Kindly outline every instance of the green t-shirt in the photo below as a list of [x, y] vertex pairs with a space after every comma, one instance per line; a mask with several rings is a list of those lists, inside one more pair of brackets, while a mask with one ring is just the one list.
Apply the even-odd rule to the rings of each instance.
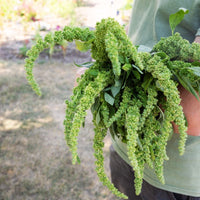
[[184, 18], [182, 22], [177, 26], [175, 30], [181, 34], [183, 38], [187, 39], [191, 42], [194, 40], [196, 32], [200, 27], [200, 0], [135, 0], [133, 7], [129, 30], [129, 36], [134, 45], [144, 45], [152, 48], [154, 44], [162, 37], [166, 37], [171, 35], [171, 30], [169, 24], [169, 18], [170, 14], [177, 12], [180, 7], [185, 8], [189, 10], [189, 12]]
[[[200, 0], [135, 0], [133, 7], [129, 30], [129, 36], [134, 45], [144, 45], [150, 48], [162, 37], [166, 37], [171, 35], [171, 32], [169, 24], [169, 15], [178, 11], [178, 9], [182, 7], [188, 9], [190, 13], [185, 16], [183, 21], [177, 27], [175, 31], [179, 32], [183, 38], [187, 39], [191, 42], [194, 40], [196, 32], [200, 27]], [[165, 185], [161, 184], [157, 178], [153, 170], [145, 166], [144, 173], [144, 180], [156, 187], [173, 192], [193, 196], [200, 196], [200, 137], [188, 136], [186, 144], [186, 150], [183, 156], [179, 155], [178, 147], [179, 135], [174, 133], [167, 146], [167, 153], [169, 160], [164, 162], [164, 169]], [[126, 144], [122, 142], [116, 137], [112, 139], [114, 148], [125, 161], [130, 164], [127, 154]]]

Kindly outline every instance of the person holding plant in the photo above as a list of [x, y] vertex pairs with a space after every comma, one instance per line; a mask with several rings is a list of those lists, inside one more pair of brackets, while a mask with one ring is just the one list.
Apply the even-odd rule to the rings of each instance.
[[[49, 33], [43, 38], [38, 39], [37, 43], [28, 51], [25, 66], [27, 79], [36, 94], [41, 95], [41, 91], [33, 75], [33, 66], [40, 52], [54, 44], [60, 44], [65, 41], [81, 40], [83, 49], [91, 50], [93, 62], [76, 65], [80, 67], [84, 66], [88, 68], [78, 81], [78, 85], [74, 89], [70, 100], [66, 100], [66, 113], [64, 122], [66, 142], [72, 154], [72, 164], [80, 163], [77, 144], [79, 131], [84, 122], [88, 109], [91, 109], [93, 115], [94, 135], [93, 143], [96, 171], [101, 182], [118, 197], [131, 200], [161, 200], [200, 199], [200, 129], [198, 121], [200, 117], [200, 51], [199, 38], [200, 0], [172, 0], [156, 0], [152, 1], [144, 0], [136, 0], [133, 8], [128, 37], [124, 28], [112, 18], [104, 19], [97, 23], [95, 30], [84, 28], [66, 26], [63, 30], [57, 31], [53, 34]], [[110, 164], [112, 184], [105, 172], [103, 151], [104, 139], [107, 133], [110, 129], [112, 144], [110, 158]]]
[[[200, 118], [200, 102], [188, 91], [180, 84], [178, 87], [180, 93], [181, 101], [181, 105], [186, 118], [188, 127], [187, 131], [188, 137], [186, 144], [186, 149], [184, 155], [180, 156], [178, 153], [177, 142], [179, 137], [178, 126], [173, 122], [174, 133], [168, 142], [167, 153], [169, 160], [164, 163], [164, 170], [165, 184], [160, 183], [153, 171], [146, 166], [144, 170], [144, 181], [142, 186], [142, 190], [139, 196], [135, 194], [134, 185], [133, 181], [135, 177], [127, 155], [125, 144], [117, 138], [112, 138], [113, 143], [110, 149], [110, 165], [112, 181], [118, 189], [129, 197], [129, 200], [200, 200]], [[132, 11], [131, 21], [130, 22], [128, 35], [135, 46], [136, 45], [142, 45], [144, 51], [150, 51], [155, 44], [159, 41], [161, 37], [167, 37], [171, 35], [171, 32], [168, 20], [170, 14], [175, 13], [179, 8], [183, 7], [189, 10], [189, 12], [185, 17], [181, 23], [177, 26], [176, 31], [180, 33], [182, 37], [191, 42], [195, 42], [200, 43], [200, 0], [195, 1], [186, 0], [182, 1], [176, 0], [155, 0], [151, 1], [145, 0], [135, 0]]]

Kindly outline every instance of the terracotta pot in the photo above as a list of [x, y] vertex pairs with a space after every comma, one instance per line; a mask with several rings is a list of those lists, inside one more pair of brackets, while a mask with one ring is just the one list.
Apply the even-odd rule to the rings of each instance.
[[[180, 96], [182, 100], [180, 105], [183, 107], [183, 111], [187, 120], [188, 126], [187, 134], [195, 136], [200, 136], [200, 101], [197, 100], [193, 95], [180, 85], [178, 88], [180, 92]], [[174, 131], [176, 133], [178, 133], [178, 126], [173, 123]]]

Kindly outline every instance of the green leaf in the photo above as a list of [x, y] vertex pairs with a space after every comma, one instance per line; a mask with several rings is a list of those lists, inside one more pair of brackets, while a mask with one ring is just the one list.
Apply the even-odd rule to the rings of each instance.
[[142, 85], [142, 86], [144, 89], [146, 91], [153, 80], [153, 78], [151, 74], [147, 73], [146, 73], [144, 77], [144, 79]]
[[156, 86], [159, 90], [160, 88], [160, 91], [164, 92], [164, 88], [160, 85], [159, 81], [156, 81]]
[[123, 65], [122, 68], [123, 70], [127, 72], [128, 71], [132, 69], [132, 65], [128, 63], [127, 63]]
[[94, 65], [94, 62], [87, 62], [85, 63], [80, 64], [74, 63], [77, 67], [84, 67], [89, 68]]
[[112, 138], [116, 137], [117, 128], [116, 123], [113, 123], [109, 128]]
[[100, 109], [98, 109], [98, 111], [96, 115], [96, 121], [97, 125], [100, 123], [101, 119], [100, 113]]
[[193, 74], [200, 77], [200, 67], [190, 67], [192, 68], [188, 68], [191, 69], [193, 72]]
[[115, 104], [114, 103], [114, 98], [110, 95], [108, 93], [104, 93], [104, 95], [105, 101], [111, 105]]
[[85, 52], [91, 49], [91, 44], [93, 40], [93, 39], [86, 42], [81, 41], [79, 40], [75, 40], [76, 47], [79, 51], [84, 52]]
[[139, 72], [135, 70], [133, 71], [132, 71], [134, 75], [136, 78], [136, 79], [140, 80], [141, 76]]
[[176, 27], [183, 19], [186, 13], [187, 15], [188, 13], [190, 11], [184, 8], [179, 8], [179, 11], [175, 13], [170, 15], [169, 19], [169, 23], [171, 28], [172, 34], [173, 36]]
[[109, 87], [108, 87], [103, 90], [104, 92], [112, 90], [111, 89], [110, 85]]
[[99, 97], [95, 99], [95, 103], [91, 106], [91, 112], [93, 113], [98, 110], [101, 104], [100, 105], [100, 101]]
[[123, 56], [119, 56], [118, 58], [120, 63], [123, 63], [121, 64], [125, 63], [125, 60]]
[[194, 88], [192, 86], [190, 82], [186, 77], [182, 76], [182, 77], [178, 75], [180, 74], [173, 72], [175, 71], [172, 71], [174, 74], [178, 79], [178, 80], [183, 87], [187, 90], [193, 95], [194, 95], [197, 100], [200, 101], [199, 97], [196, 92]]
[[120, 79], [116, 78], [115, 81], [115, 85], [113, 86], [118, 87], [122, 85], [122, 84]]
[[140, 67], [135, 66], [137, 65], [132, 64], [132, 67], [138, 70], [139, 73], [143, 74], [143, 72], [138, 68]]
[[124, 73], [123, 80], [122, 79], [123, 86], [122, 84], [122, 89], [125, 87], [128, 80], [129, 74], [130, 76], [130, 71], [126, 72], [128, 73]]
[[160, 112], [160, 116], [159, 119], [161, 119], [162, 121], [166, 118], [165, 117], [163, 110], [157, 105], [156, 105]]
[[120, 92], [121, 86], [120, 84], [119, 86], [115, 87], [117, 86], [113, 86], [112, 85], [111, 90], [113, 97], [114, 97]]
[[182, 77], [182, 80], [186, 82], [184, 83], [186, 83], [188, 87], [188, 91], [195, 96], [195, 98], [199, 101], [200, 101], [199, 97], [196, 92], [196, 91], [193, 87], [190, 82], [186, 77]]

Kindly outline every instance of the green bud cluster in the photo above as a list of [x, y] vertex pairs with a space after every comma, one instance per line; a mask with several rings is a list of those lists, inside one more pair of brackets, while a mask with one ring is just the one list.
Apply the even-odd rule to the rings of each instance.
[[109, 130], [114, 138], [118, 138], [127, 145], [127, 154], [134, 171], [135, 171], [135, 190], [137, 195], [141, 192], [144, 166], [147, 164], [154, 170], [161, 183], [165, 182], [163, 174], [163, 162], [168, 159], [166, 152], [167, 141], [169, 140], [173, 130], [171, 122], [175, 122], [178, 125], [180, 134], [179, 151], [181, 155], [184, 153], [185, 144], [187, 136], [186, 131], [187, 129], [182, 108], [179, 103], [181, 101], [177, 87], [178, 83], [177, 79], [178, 75], [186, 77], [194, 88], [199, 90], [199, 81], [200, 77], [198, 67], [188, 62], [190, 58], [198, 62], [200, 59], [200, 45], [196, 44], [191, 44], [177, 33], [170, 37], [161, 39], [154, 47], [152, 52], [137, 52], [137, 47], [133, 45], [127, 36], [123, 27], [112, 18], [107, 18], [96, 24], [96, 30], [83, 29], [76, 27], [66, 27], [62, 30], [47, 34], [44, 39], [40, 38], [37, 42], [28, 52], [25, 67], [28, 81], [37, 94], [41, 96], [41, 92], [33, 76], [33, 65], [39, 54], [43, 50], [53, 44], [60, 44], [64, 41], [80, 40], [90, 44], [91, 51], [94, 64], [77, 80], [78, 86], [73, 89], [73, 94], [69, 100], [66, 100], [66, 114], [64, 122], [65, 130], [65, 137], [70, 150], [72, 153], [72, 163], [80, 162], [77, 152], [77, 139], [80, 128], [84, 122], [87, 110], [91, 108], [93, 115], [93, 121], [95, 134], [93, 143], [94, 153], [96, 160], [96, 171], [100, 180], [105, 185], [117, 196], [121, 198], [128, 198], [117, 190], [107, 177], [104, 168], [104, 161], [103, 150], [104, 144], [103, 140]]
[[109, 120], [106, 124], [107, 127], [110, 127], [114, 121], [118, 121], [118, 120], [121, 116], [126, 110], [128, 106], [128, 104], [132, 94], [131, 95], [131, 91], [130, 88], [126, 87], [123, 92], [122, 97], [122, 102], [121, 100], [120, 105], [117, 111], [116, 112]]
[[103, 150], [104, 144], [103, 140], [107, 133], [107, 129], [105, 126], [97, 125], [95, 121], [93, 121], [93, 122], [95, 126], [94, 131], [95, 133], [93, 145], [94, 151], [94, 155], [96, 159], [95, 163], [96, 167], [96, 171], [98, 176], [100, 180], [109, 190], [113, 192], [113, 194], [114, 194], [120, 198], [127, 199], [128, 199], [127, 196], [120, 192], [118, 190], [110, 181], [105, 172], [104, 167], [104, 159]]
[[116, 77], [119, 77], [121, 73], [121, 65], [118, 58], [119, 57], [118, 52], [118, 43], [117, 39], [114, 35], [114, 34], [109, 31], [106, 35], [105, 39], [106, 51], [108, 54], [108, 56], [111, 62], [113, 67], [113, 71]]
[[165, 118], [166, 118], [164, 122], [163, 127], [161, 130], [163, 134], [163, 139], [162, 144], [166, 144], [167, 142], [168, 137], [171, 131], [173, 131], [170, 122], [175, 122], [179, 127], [179, 131], [181, 139], [179, 147], [180, 153], [181, 154], [185, 153], [184, 152], [184, 144], [186, 140], [187, 135], [186, 133], [187, 127], [185, 126], [185, 122], [183, 113], [182, 108], [180, 105], [180, 101], [181, 101], [177, 87], [176, 83], [171, 79], [172, 75], [169, 68], [164, 64], [159, 56], [155, 55], [154, 57], [150, 59], [146, 68], [148, 72], [152, 73], [152, 75], [156, 80], [156, 85], [157, 83], [159, 89], [162, 90], [163, 93], [166, 98], [167, 102], [167, 107], [165, 111]]
[[91, 40], [91, 43], [94, 37], [94, 33], [87, 28], [82, 29], [77, 27], [72, 28], [70, 27], [65, 27], [63, 31], [55, 31], [55, 33], [50, 32], [45, 36], [44, 40], [41, 38], [39, 38], [36, 42], [36, 43], [27, 53], [28, 58], [25, 59], [25, 68], [27, 76], [27, 79], [33, 90], [40, 96], [42, 94], [40, 89], [35, 79], [34, 80], [33, 71], [34, 63], [39, 56], [39, 55], [44, 49], [48, 48], [53, 44], [61, 44], [63, 40], [69, 41], [73, 41], [74, 39], [83, 41], [87, 41]]
[[[67, 127], [66, 127], [65, 131], [67, 136], [66, 138], [69, 138], [68, 144], [72, 153], [73, 161], [72, 161], [74, 165], [77, 161], [78, 157], [77, 150], [77, 138], [79, 131], [80, 128], [84, 121], [86, 115], [86, 111], [91, 108], [92, 104], [94, 103], [95, 99], [103, 89], [104, 88], [108, 85], [110, 81], [109, 76], [109, 72], [105, 72], [101, 71], [92, 83], [91, 81], [86, 87], [84, 91], [84, 93], [80, 100], [79, 104], [77, 105], [75, 109], [73, 107], [74, 116], [73, 114], [73, 119], [71, 119], [71, 127], [68, 127], [68, 123], [67, 122], [69, 119], [68, 113], [67, 114], [65, 123]], [[72, 112], [69, 107], [70, 114]], [[68, 109], [67, 110], [66, 112], [68, 112]]]
[[174, 59], [186, 61], [192, 60], [195, 61], [199, 61], [200, 59], [200, 51], [199, 44], [197, 43], [192, 43], [192, 44], [187, 40], [182, 38], [180, 34], [181, 33], [175, 33], [175, 34], [169, 37], [165, 38], [161, 38], [161, 40], [154, 46], [153, 51], [160, 52], [164, 52], [171, 58], [169, 59]]
[[[136, 180], [138, 180], [142, 179], [141, 171], [139, 166], [138, 159], [136, 152], [138, 135], [138, 126], [140, 117], [140, 113], [139, 108], [137, 104], [130, 106], [127, 110], [126, 120], [127, 136], [127, 144], [128, 156], [135, 172], [135, 176], [136, 178], [135, 182], [136, 188], [140, 188], [141, 191], [141, 186], [138, 185]], [[136, 193], [138, 194], [141, 192], [136, 189]]]
[[156, 92], [155, 87], [154, 89], [152, 88], [148, 88], [148, 93], [147, 91], [148, 95], [146, 105], [145, 110], [144, 110], [140, 119], [140, 128], [139, 126], [138, 130], [142, 130], [141, 129], [144, 125], [146, 119], [151, 113], [154, 108], [154, 107], [157, 103], [158, 100], [156, 98], [157, 94], [157, 90]]

